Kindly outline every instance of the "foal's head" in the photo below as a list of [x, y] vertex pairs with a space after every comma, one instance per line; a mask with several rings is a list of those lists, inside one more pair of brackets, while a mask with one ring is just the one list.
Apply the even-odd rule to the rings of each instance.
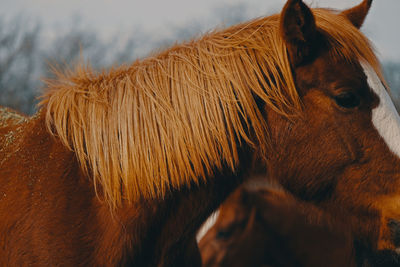
[[[302, 101], [303, 111], [299, 117], [289, 120], [281, 116], [265, 107], [268, 123], [277, 127], [271, 129], [271, 136], [273, 151], [268, 157], [268, 166], [269, 176], [278, 179], [285, 188], [304, 200], [310, 201], [344, 219], [354, 230], [358, 240], [372, 249], [397, 249], [400, 244], [395, 232], [400, 218], [400, 120], [382, 80], [378, 64], [367, 42], [363, 45], [364, 37], [358, 33], [352, 36], [351, 32], [362, 25], [372, 1], [365, 0], [360, 5], [336, 15], [336, 19], [326, 24], [324, 10], [310, 10], [301, 0], [289, 0], [283, 10], [280, 19], [280, 33], [286, 44], [297, 90]], [[354, 43], [354, 54], [340, 51], [351, 51], [352, 45], [344, 49], [341, 41], [347, 39]], [[334, 36], [330, 28], [336, 28], [338, 36]]]
[[282, 190], [269, 187], [265, 187], [250, 189], [243, 185], [233, 193], [223, 204], [219, 210], [218, 218], [213, 226], [200, 241], [199, 245], [204, 266], [210, 267], [215, 266], [329, 266], [351, 266], [353, 262], [353, 254], [351, 236], [344, 226], [334, 223], [328, 214], [321, 211], [314, 206], [297, 200]]

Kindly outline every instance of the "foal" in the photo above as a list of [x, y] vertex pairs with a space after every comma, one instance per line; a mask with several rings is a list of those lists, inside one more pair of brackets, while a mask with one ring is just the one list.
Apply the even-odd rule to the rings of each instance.
[[305, 266], [309, 267], [330, 266], [355, 266], [352, 238], [350, 231], [342, 223], [336, 222], [329, 215], [310, 204], [297, 200], [292, 196], [281, 189], [267, 185], [249, 187], [249, 182], [244, 186], [239, 187], [220, 207], [216, 222], [200, 241], [199, 246], [203, 261], [203, 267], [226, 266]]

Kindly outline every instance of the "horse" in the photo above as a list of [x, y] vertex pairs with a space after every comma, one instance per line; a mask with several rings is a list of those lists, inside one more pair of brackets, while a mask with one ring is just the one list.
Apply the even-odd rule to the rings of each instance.
[[310, 8], [300, 0], [288, 0], [280, 14], [259, 18], [224, 29], [208, 33], [201, 37], [174, 46], [128, 65], [97, 72], [82, 64], [71, 71], [55, 71], [57, 77], [47, 81], [38, 112], [30, 118], [8, 120], [0, 129], [0, 266], [41, 266], [45, 265], [92, 266], [200, 266], [201, 260], [196, 241], [196, 231], [211, 213], [245, 178], [251, 176], [253, 165], [265, 166], [266, 176], [275, 178], [287, 190], [301, 199], [312, 203], [333, 216], [345, 218], [362, 246], [373, 251], [395, 251], [398, 244], [395, 227], [400, 215], [398, 211], [399, 155], [400, 120], [388, 96], [379, 63], [368, 40], [359, 30], [373, 1], [365, 0], [357, 6], [342, 12]]
[[322, 211], [314, 205], [297, 199], [278, 186], [264, 182], [260, 184], [260, 178], [255, 178], [247, 181], [233, 192], [224, 202], [219, 209], [216, 220], [199, 242], [199, 246], [204, 267], [222, 266], [309, 266], [355, 266], [355, 255], [353, 247], [353, 239], [350, 229], [347, 229], [344, 222], [338, 222], [328, 214]]

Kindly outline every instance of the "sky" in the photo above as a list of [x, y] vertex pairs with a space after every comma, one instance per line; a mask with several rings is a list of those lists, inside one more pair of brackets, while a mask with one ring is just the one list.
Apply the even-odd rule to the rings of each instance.
[[[196, 21], [201, 22], [210, 30], [221, 22], [211, 18], [215, 10], [223, 11], [225, 7], [235, 5], [239, 6], [246, 5], [246, 17], [257, 17], [279, 12], [286, 0], [248, 0], [244, 1], [236, 0], [62, 0], [1, 0], [0, 16], [8, 18], [17, 15], [22, 15], [31, 19], [40, 21], [43, 28], [47, 29], [49, 35], [53, 32], [66, 27], [71, 27], [71, 21], [79, 19], [86, 25], [99, 31], [105, 36], [121, 33], [130, 34], [134, 28], [157, 35], [163, 35], [171, 27], [176, 26], [183, 27]], [[364, 25], [363, 30], [372, 41], [376, 48], [381, 59], [388, 61], [400, 61], [400, 51], [399, 47], [400, 39], [399, 29], [400, 25], [400, 0], [375, 0], [369, 15]], [[305, 0], [306, 3], [313, 7], [328, 7], [338, 9], [348, 8], [358, 4], [362, 0]]]

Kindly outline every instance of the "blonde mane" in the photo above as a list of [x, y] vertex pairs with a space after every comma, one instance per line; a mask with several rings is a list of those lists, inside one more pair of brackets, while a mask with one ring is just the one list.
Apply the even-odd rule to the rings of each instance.
[[[285, 45], [279, 34], [279, 15], [258, 19], [217, 32], [212, 32], [199, 39], [177, 45], [159, 54], [134, 63], [130, 66], [123, 66], [98, 75], [89, 68], [79, 68], [75, 71], [64, 74], [58, 73], [58, 78], [47, 82], [48, 89], [41, 104], [46, 112], [46, 123], [49, 130], [74, 152], [82, 168], [93, 178], [95, 186], [99, 186], [105, 200], [112, 206], [118, 205], [122, 200], [135, 201], [139, 198], [161, 198], [172, 189], [197, 183], [227, 165], [234, 171], [238, 164], [238, 146], [244, 142], [266, 153], [268, 149], [268, 132], [266, 123], [255, 101], [255, 95], [281, 115], [290, 116], [301, 111], [301, 103], [295, 87]], [[318, 27], [327, 36], [334, 55], [351, 59], [362, 59], [368, 62], [380, 73], [379, 64], [367, 39], [343, 17], [326, 10], [314, 10]]]

